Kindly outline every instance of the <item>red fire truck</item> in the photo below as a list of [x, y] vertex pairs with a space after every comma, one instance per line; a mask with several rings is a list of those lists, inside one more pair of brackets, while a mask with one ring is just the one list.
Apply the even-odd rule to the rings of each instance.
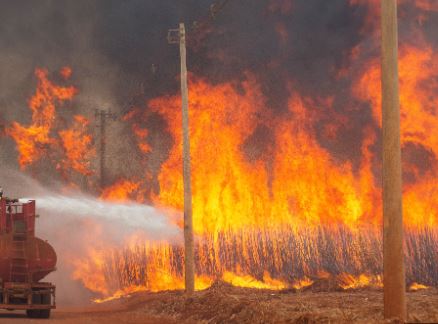
[[27, 201], [5, 198], [0, 196], [0, 309], [15, 310], [25, 310], [28, 317], [35, 318], [49, 318], [51, 310], [56, 307], [55, 298], [55, 287], [52, 283], [40, 282], [43, 278], [56, 269], [57, 256], [51, 245], [35, 236], [35, 201], [31, 200]]

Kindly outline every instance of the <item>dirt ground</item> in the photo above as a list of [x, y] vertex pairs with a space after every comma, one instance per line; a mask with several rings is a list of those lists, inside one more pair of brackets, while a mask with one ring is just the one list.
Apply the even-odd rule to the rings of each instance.
[[[0, 323], [34, 323], [47, 321], [51, 323], [147, 323], [252, 323], [295, 323], [300, 324], [323, 323], [396, 323], [396, 321], [382, 321], [382, 291], [370, 289], [366, 289], [346, 292], [335, 291], [325, 292], [266, 291], [233, 287], [222, 283], [218, 283], [206, 291], [197, 292], [191, 297], [186, 297], [181, 291], [152, 293], [138, 293], [131, 296], [105, 303], [84, 308], [68, 308], [60, 306], [53, 314], [51, 320], [29, 320], [22, 313], [8, 312], [0, 312]], [[409, 322], [420, 323], [438, 323], [438, 289], [432, 288], [408, 293]]]

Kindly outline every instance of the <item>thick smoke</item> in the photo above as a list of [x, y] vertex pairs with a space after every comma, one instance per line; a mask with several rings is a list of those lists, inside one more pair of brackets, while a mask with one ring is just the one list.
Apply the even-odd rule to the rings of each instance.
[[[155, 96], [177, 92], [178, 57], [177, 46], [168, 46], [166, 38], [168, 28], [176, 28], [179, 21], [185, 21], [190, 31], [193, 22], [208, 19], [211, 0], [171, 1], [139, 1], [99, 0], [91, 1], [45, 0], [34, 2], [21, 0], [1, 2], [0, 55], [0, 113], [6, 124], [12, 121], [26, 122], [31, 117], [25, 103], [33, 91], [35, 82], [33, 71], [36, 66], [47, 67], [52, 73], [64, 65], [71, 65], [74, 71], [72, 82], [80, 91], [71, 106], [60, 111], [67, 119], [74, 113], [81, 113], [93, 120], [94, 109], [110, 109], [123, 115], [134, 105], [146, 109], [145, 101]], [[208, 28], [210, 33], [198, 42], [196, 47], [189, 47], [189, 69], [198, 76], [205, 77], [212, 82], [222, 82], [244, 78], [246, 72], [253, 74], [261, 84], [270, 109], [279, 114], [285, 111], [291, 87], [307, 97], [333, 97], [333, 107], [320, 122], [324, 124], [340, 115], [346, 118], [335, 138], [327, 138], [321, 128], [317, 131], [319, 140], [337, 159], [358, 162], [364, 125], [375, 127], [370, 108], [353, 99], [349, 90], [354, 79], [354, 71], [362, 68], [351, 62], [351, 52], [358, 44], [366, 44], [367, 58], [379, 55], [378, 24], [368, 24], [376, 1], [318, 0], [230, 0], [220, 14], [212, 20]], [[110, 178], [114, 182], [120, 174], [129, 175], [138, 173], [144, 166], [126, 127], [120, 123], [113, 123], [110, 129], [112, 141], [108, 148]], [[438, 12], [429, 12], [426, 19], [420, 19], [419, 9], [410, 1], [402, 1], [400, 9], [401, 42], [411, 42], [418, 38], [413, 31], [420, 27], [429, 43], [437, 44], [435, 34]], [[163, 120], [152, 117], [144, 123], [152, 131], [150, 136], [155, 154], [147, 166], [155, 174], [171, 145], [168, 135], [163, 130]], [[2, 162], [16, 167], [16, 155], [10, 139], [0, 138]], [[268, 150], [275, 145], [270, 139], [269, 129], [259, 128], [249, 141]], [[349, 75], [339, 78], [339, 72], [342, 68], [351, 71]], [[364, 57], [358, 65], [368, 62]], [[128, 167], [126, 156], [131, 162]]]
[[[58, 119], [70, 121], [73, 114], [82, 114], [93, 121], [95, 109], [110, 109], [121, 117], [135, 104], [143, 104], [146, 98], [170, 90], [175, 91], [177, 82], [175, 77], [178, 70], [178, 53], [176, 47], [169, 47], [166, 38], [168, 28], [175, 28], [184, 15], [184, 11], [191, 12], [190, 8], [200, 7], [192, 13], [195, 17], [208, 11], [209, 4], [206, 0], [201, 7], [196, 2], [180, 4], [173, 1], [154, 2], [148, 1], [64, 1], [44, 0], [37, 3], [23, 1], [9, 2], [3, 1], [0, 5], [0, 20], [3, 27], [0, 30], [0, 45], [2, 49], [0, 56], [0, 126], [8, 126], [13, 120], [25, 124], [29, 122], [31, 114], [27, 106], [27, 100], [34, 93], [35, 85], [34, 68], [39, 67], [47, 68], [52, 74], [49, 78], [59, 81], [55, 71], [67, 64], [73, 68], [73, 76], [69, 82], [79, 89], [79, 94], [71, 105], [57, 109]], [[108, 170], [110, 182], [115, 180], [122, 174], [127, 176], [139, 173], [142, 167], [141, 156], [136, 155], [130, 134], [121, 123], [115, 122], [108, 127]], [[17, 155], [14, 144], [10, 139], [3, 136], [0, 128], [0, 162], [16, 169]], [[43, 161], [44, 166], [37, 167], [37, 173], [46, 175], [46, 179], [55, 175], [49, 161]], [[170, 143], [162, 148], [165, 152], [170, 147]], [[156, 73], [152, 73], [152, 65], [157, 67]], [[130, 164], [126, 163], [126, 159], [131, 160]]]

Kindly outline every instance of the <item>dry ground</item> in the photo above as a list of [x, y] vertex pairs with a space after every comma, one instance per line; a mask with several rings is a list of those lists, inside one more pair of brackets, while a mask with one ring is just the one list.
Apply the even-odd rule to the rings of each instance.
[[[291, 291], [277, 292], [238, 288], [221, 283], [217, 283], [208, 290], [198, 292], [193, 296], [188, 298], [181, 292], [138, 293], [127, 298], [79, 309], [59, 307], [48, 322], [53, 323], [147, 323], [273, 323], [391, 323], [382, 320], [382, 291], [369, 289], [346, 292], [314, 292], [310, 291], [299, 293]], [[428, 289], [408, 293], [409, 322], [426, 323], [438, 323], [438, 289]], [[29, 320], [21, 313], [0, 313], [0, 323], [40, 323], [48, 320]]]

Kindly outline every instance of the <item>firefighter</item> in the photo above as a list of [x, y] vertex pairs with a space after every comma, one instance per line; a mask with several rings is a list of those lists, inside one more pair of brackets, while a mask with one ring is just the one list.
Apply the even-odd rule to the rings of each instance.
[[3, 189], [4, 188], [0, 187], [0, 199], [4, 198], [3, 197]]

